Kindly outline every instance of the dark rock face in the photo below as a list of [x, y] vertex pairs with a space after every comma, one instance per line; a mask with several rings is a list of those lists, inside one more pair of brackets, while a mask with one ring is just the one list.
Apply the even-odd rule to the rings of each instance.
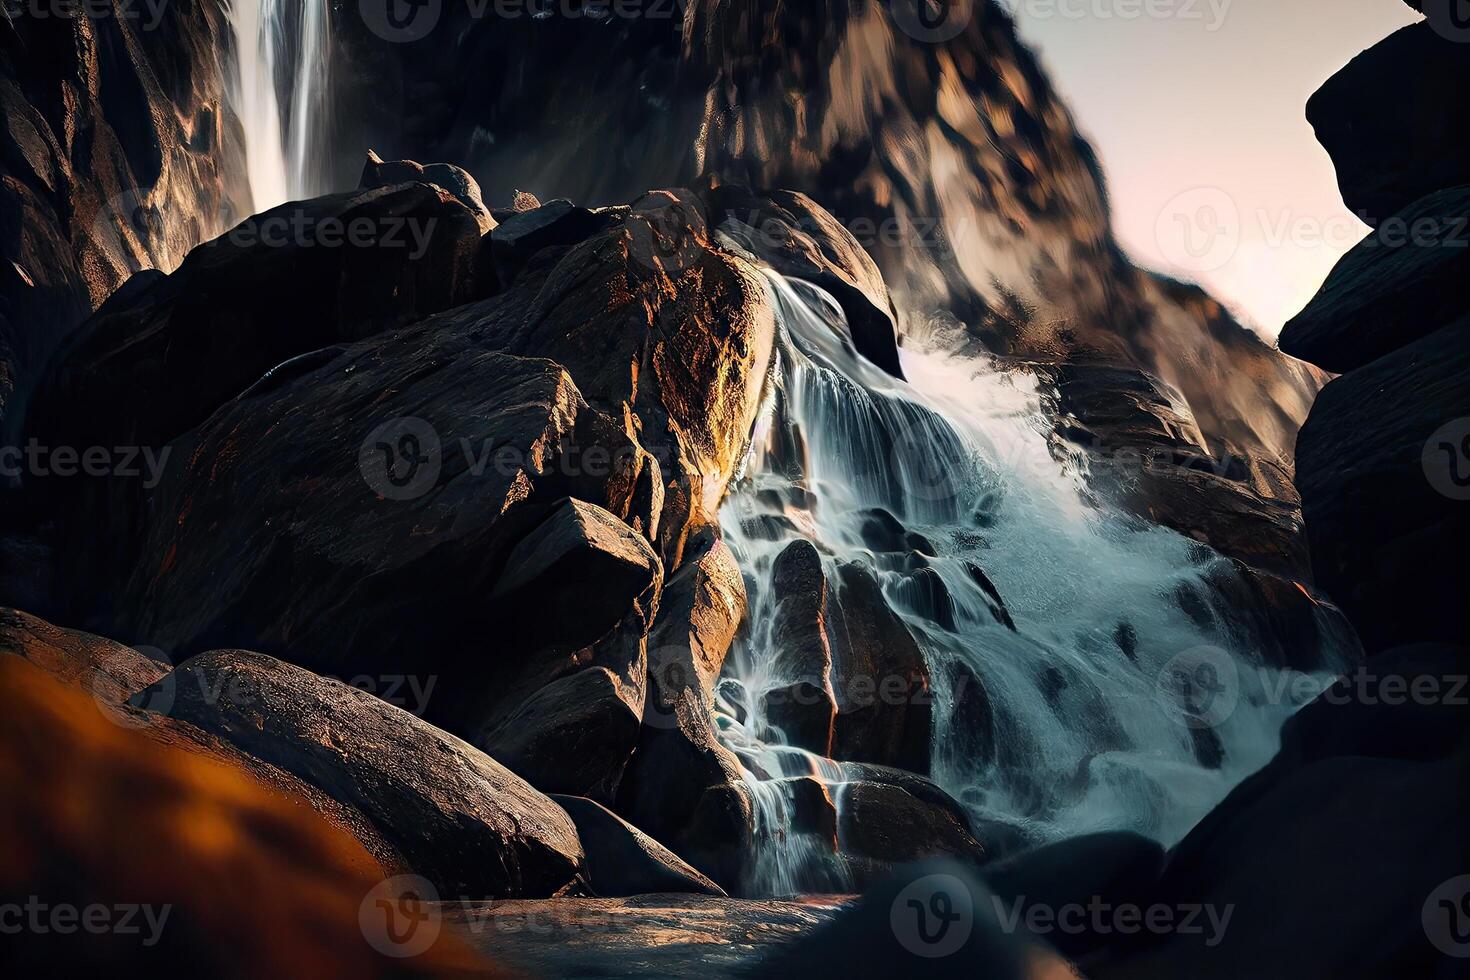
[[1462, 315], [1466, 311], [1465, 283], [1470, 280], [1470, 185], [1434, 192], [1394, 215], [1340, 260], [1315, 298], [1283, 328], [1280, 340], [1282, 350], [1338, 373], [1354, 370], [1428, 335]]
[[[1344, 202], [1374, 227], [1414, 202], [1442, 189], [1470, 183], [1470, 120], [1463, 106], [1444, 100], [1445, 93], [1463, 91], [1470, 78], [1470, 61], [1464, 57], [1463, 44], [1441, 32], [1445, 23], [1424, 22], [1406, 27], [1361, 54], [1335, 75], [1309, 100], [1306, 113], [1321, 143], [1333, 158]], [[1437, 3], [1434, 18], [1452, 18], [1449, 4]]]
[[932, 699], [929, 670], [922, 651], [899, 617], [889, 607], [873, 571], [857, 562], [837, 566], [835, 589], [829, 594], [830, 636], [833, 658], [832, 684], [838, 706], [833, 753], [839, 759], [893, 766], [917, 773], [928, 773], [932, 723]]
[[725, 896], [724, 890], [684, 862], [662, 845], [596, 802], [575, 796], [554, 795], [552, 799], [572, 817], [587, 855], [587, 868], [591, 888], [599, 896], [613, 898], [655, 893], [684, 893]]
[[0, 180], [0, 301], [0, 412], [7, 438], [15, 437], [25, 401], [46, 358], [74, 327], [140, 268], [174, 269], [195, 244], [222, 231], [250, 210], [241, 126], [224, 103], [225, 62], [231, 47], [226, 11], [215, 0], [187, 0], [162, 6], [155, 17], [124, 16], [124, 3], [108, 0], [88, 7], [89, 16], [12, 16], [0, 30]]
[[801, 540], [790, 543], [777, 557], [772, 568], [772, 590], [776, 605], [770, 638], [775, 651], [773, 669], [786, 685], [765, 695], [767, 720], [782, 729], [788, 743], [825, 756], [831, 755], [837, 707], [830, 680], [832, 657], [826, 634], [827, 583], [818, 551], [809, 541]]
[[[585, 885], [584, 854], [573, 822], [560, 808], [478, 750], [361, 690], [261, 655], [235, 651], [219, 651], [195, 657], [172, 673], [169, 716], [190, 723], [315, 786], [342, 803], [365, 814], [420, 875], [429, 879], [444, 895], [544, 897], [577, 891]], [[137, 696], [143, 704], [158, 693], [150, 689]]]
[[[1205, 949], [1203, 935], [1153, 937], [1115, 966], [1094, 971], [1100, 977], [1166, 977], [1181, 969], [1206, 977], [1231, 977], [1267, 959], [1284, 975], [1307, 972], [1338, 976], [1431, 975], [1444, 962], [1421, 925], [1420, 910], [1438, 886], [1470, 857], [1463, 829], [1470, 814], [1464, 788], [1470, 764], [1465, 735], [1470, 718], [1464, 701], [1448, 697], [1464, 684], [1464, 648], [1422, 648], [1383, 652], [1362, 670], [1346, 677], [1285, 725], [1282, 752], [1269, 766], [1242, 784], [1178, 846], [1169, 863], [1155, 901], [1234, 907], [1232, 919], [1217, 944]], [[1436, 692], [1432, 698], [1409, 696], [1415, 690]], [[1260, 874], [1261, 866], [1280, 870], [1275, 874]]]
[[1323, 392], [1298, 441], [1298, 476], [1319, 584], [1339, 603], [1371, 652], [1405, 642], [1436, 640], [1456, 642], [1466, 637], [1463, 603], [1470, 580], [1459, 557], [1470, 534], [1470, 516], [1464, 508], [1470, 456], [1463, 442], [1470, 434], [1463, 421], [1470, 413], [1470, 320], [1464, 320], [1331, 382]]
[[847, 783], [836, 790], [839, 817], [837, 841], [861, 882], [870, 882], [900, 862], [936, 857], [956, 858], [978, 868], [989, 857], [983, 844], [976, 839], [961, 806], [953, 800], [939, 801], [945, 795], [930, 783], [926, 788], [932, 792], [916, 795], [903, 785], [888, 782], [864, 781]]
[[15, 609], [0, 609], [0, 651], [24, 658], [71, 686], [89, 692], [101, 703], [116, 707], [167, 674], [171, 666], [132, 648], [81, 632], [63, 629]]
[[453, 164], [439, 163], [424, 165], [412, 160], [384, 161], [369, 149], [359, 187], [370, 189], [408, 183], [422, 183], [431, 184], [449, 192], [476, 216], [481, 232], [488, 233], [496, 224], [484, 202], [479, 184], [468, 172]]

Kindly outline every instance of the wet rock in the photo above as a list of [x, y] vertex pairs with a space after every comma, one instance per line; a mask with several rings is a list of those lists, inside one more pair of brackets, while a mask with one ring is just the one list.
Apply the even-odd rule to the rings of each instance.
[[949, 725], [953, 737], [957, 737], [962, 741], [964, 758], [973, 764], [983, 766], [995, 762], [997, 750], [997, 735], [994, 711], [989, 695], [973, 667], [963, 661], [955, 660], [946, 665], [952, 715]]
[[[1381, 652], [1359, 681], [1352, 676], [1297, 714], [1284, 728], [1282, 750], [1270, 764], [1241, 784], [1175, 848], [1153, 901], [1173, 906], [1196, 905], [1231, 912], [1228, 928], [1141, 936], [1088, 974], [1101, 977], [1167, 976], [1182, 968], [1207, 977], [1230, 977], [1267, 957], [1284, 973], [1328, 970], [1335, 975], [1371, 977], [1391, 973], [1430, 975], [1446, 961], [1425, 933], [1424, 907], [1446, 880], [1446, 868], [1460, 868], [1470, 856], [1462, 829], [1470, 815], [1462, 785], [1470, 766], [1470, 713], [1446, 702], [1450, 675], [1463, 677], [1464, 647]], [[1430, 698], [1410, 696], [1415, 685], [1437, 692]], [[1264, 865], [1276, 870], [1265, 878], [1251, 870]], [[1356, 859], [1341, 860], [1345, 849]]]
[[[1333, 159], [1343, 199], [1363, 220], [1375, 227], [1415, 201], [1442, 189], [1470, 183], [1470, 136], [1463, 106], [1445, 105], [1441, 93], [1462, 90], [1470, 78], [1470, 62], [1461, 43], [1441, 33], [1447, 24], [1424, 22], [1404, 28], [1360, 54], [1319, 89], [1307, 103], [1307, 115], [1320, 142]], [[1446, 4], [1434, 16], [1453, 17]], [[1453, 30], [1463, 30], [1463, 26], [1447, 25]]]
[[1397, 213], [1340, 259], [1311, 303], [1284, 326], [1279, 339], [1281, 350], [1339, 374], [1362, 367], [1377, 358], [1415, 342], [1460, 318], [1468, 308], [1463, 287], [1470, 275], [1470, 185], [1432, 193]]
[[875, 574], [861, 563], [844, 563], [835, 568], [835, 590], [828, 595], [829, 636], [833, 657], [832, 685], [838, 706], [832, 754], [840, 759], [889, 765], [923, 774], [929, 770], [932, 720], [932, 698], [929, 669], [921, 649], [900, 619], [889, 608]]
[[928, 619], [942, 629], [954, 631], [956, 627], [956, 614], [954, 601], [942, 577], [933, 568], [921, 567], [904, 576], [898, 591], [900, 598], [913, 613]]
[[449, 192], [475, 215], [482, 233], [487, 233], [493, 229], [495, 222], [484, 203], [480, 186], [473, 176], [459, 166], [445, 163], [421, 164], [412, 160], [384, 161], [370, 148], [359, 186], [366, 189], [416, 182], [432, 184]]
[[93, 929], [20, 930], [5, 941], [6, 968], [21, 975], [83, 975], [105, 963], [120, 974], [142, 976], [289, 975], [309, 963], [315, 975], [334, 978], [447, 977], [496, 968], [470, 954], [448, 932], [412, 961], [388, 958], [364, 940], [358, 911], [385, 873], [367, 850], [328, 818], [311, 796], [257, 780], [253, 774], [187, 745], [161, 744], [151, 727], [122, 727], [98, 712], [96, 702], [17, 657], [0, 655], [0, 770], [8, 786], [26, 789], [0, 795], [0, 816], [10, 844], [0, 856], [0, 898], [21, 905], [38, 894], [55, 907], [131, 909], [132, 936], [104, 935]]
[[854, 348], [863, 356], [896, 377], [903, 377], [896, 341], [896, 313], [883, 278], [874, 261], [846, 227], [804, 193], [778, 190], [763, 195], [716, 181], [705, 192], [720, 228], [783, 275], [813, 283], [829, 292], [843, 308]]
[[991, 613], [997, 622], [1014, 632], [1017, 628], [998, 589], [980, 566], [970, 561], [965, 561], [963, 565], [968, 576], [985, 595], [988, 601]]
[[[243, 751], [295, 775], [365, 815], [414, 868], [445, 895], [546, 897], [575, 891], [585, 885], [584, 855], [572, 822], [560, 808], [477, 749], [366, 692], [267, 657], [241, 651], [217, 651], [191, 659], [174, 671], [169, 715], [227, 740]], [[136, 697], [144, 703], [153, 695], [151, 688]]]
[[[352, 347], [327, 364], [266, 393], [235, 400], [178, 445], [151, 505], [158, 518], [141, 548], [125, 608], [134, 611], [125, 631], [180, 656], [219, 645], [249, 647], [340, 676], [440, 678], [427, 714], [473, 737], [496, 712], [512, 710], [547, 682], [592, 662], [608, 667], [630, 686], [629, 702], [638, 704], [643, 641], [660, 577], [657, 560], [609, 511], [631, 516], [643, 456], [603, 417], [589, 410], [564, 370], [549, 362], [485, 352], [452, 331], [427, 327]], [[571, 466], [567, 461], [597, 448], [606, 456], [606, 467]], [[607, 575], [607, 588], [588, 594], [578, 574]], [[564, 600], [552, 616], [547, 601], [555, 594]]]
[[552, 799], [568, 813], [574, 823], [587, 856], [586, 861], [590, 887], [598, 896], [612, 898], [654, 893], [684, 893], [725, 896], [724, 890], [684, 862], [669, 850], [595, 801], [575, 796], [553, 795]]
[[665, 695], [693, 688], [705, 703], [713, 704], [714, 690], [732, 642], [747, 614], [747, 594], [740, 568], [714, 526], [701, 529], [687, 545], [684, 565], [666, 582], [659, 602], [659, 613], [649, 637], [649, 672], [658, 679]]
[[1463, 502], [1470, 479], [1464, 419], [1470, 410], [1470, 320], [1463, 320], [1332, 382], [1322, 393], [1299, 438], [1297, 469], [1317, 583], [1340, 607], [1360, 635], [1368, 653], [1409, 642], [1441, 640], [1455, 643], [1465, 636], [1461, 602], [1470, 586], [1461, 553], [1470, 532], [1470, 517]]
[[772, 672], [783, 684], [764, 695], [766, 719], [784, 732], [788, 743], [824, 756], [831, 755], [834, 724], [837, 708], [829, 677], [833, 661], [826, 633], [827, 585], [820, 554], [809, 541], [796, 540], [783, 549], [773, 564], [771, 585], [775, 608], [770, 636], [773, 649]]
[[860, 781], [845, 784], [836, 789], [839, 845], [861, 883], [867, 883], [901, 863], [924, 858], [943, 857], [958, 859], [976, 868], [985, 863], [988, 857], [985, 847], [973, 835], [968, 819], [955, 801], [939, 802], [931, 791], [916, 794], [909, 791], [914, 787], [887, 782]]
[[641, 714], [626, 702], [623, 683], [606, 667], [592, 667], [548, 683], [510, 713], [493, 715], [484, 734], [475, 740], [477, 747], [542, 792], [571, 794], [610, 803], [625, 766], [638, 742]]

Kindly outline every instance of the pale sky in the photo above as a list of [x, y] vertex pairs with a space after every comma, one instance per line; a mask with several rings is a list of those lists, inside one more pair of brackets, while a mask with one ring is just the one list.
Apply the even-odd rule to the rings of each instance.
[[1420, 17], [1400, 0], [1000, 0], [1016, 17], [1022, 36], [1036, 49], [1084, 133], [1098, 151], [1108, 179], [1117, 236], [1138, 263], [1203, 285], [1270, 339], [1313, 295], [1338, 257], [1368, 231], [1340, 201], [1332, 165], [1305, 119], [1305, 102], [1321, 83], [1364, 48]]

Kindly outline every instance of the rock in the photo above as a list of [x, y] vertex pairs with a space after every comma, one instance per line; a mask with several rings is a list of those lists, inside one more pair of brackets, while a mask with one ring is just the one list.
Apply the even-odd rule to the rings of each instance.
[[666, 583], [660, 598], [659, 613], [649, 638], [649, 670], [666, 694], [693, 688], [705, 704], [713, 705], [713, 693], [732, 642], [747, 613], [747, 594], [740, 568], [714, 526], [707, 526], [695, 534], [686, 548], [683, 566]]
[[[1367, 673], [1324, 694], [1286, 725], [1281, 754], [1235, 789], [1174, 851], [1152, 901], [1178, 908], [1193, 904], [1230, 914], [1228, 928], [1141, 936], [1088, 975], [1107, 978], [1168, 976], [1182, 968], [1202, 977], [1229, 977], [1267, 960], [1283, 975], [1324, 973], [1335, 976], [1432, 975], [1447, 962], [1426, 933], [1425, 907], [1470, 856], [1463, 830], [1470, 812], [1462, 786], [1470, 767], [1470, 714], [1463, 703], [1450, 705], [1449, 675], [1463, 680], [1466, 648], [1459, 649], [1385, 651], [1370, 661]], [[1433, 684], [1431, 698], [1410, 695], [1425, 678]]]
[[385, 162], [370, 148], [359, 185], [363, 190], [406, 183], [421, 182], [433, 185], [447, 191], [476, 216], [482, 234], [490, 232], [496, 225], [484, 202], [480, 186], [473, 176], [462, 168], [452, 164], [438, 163], [423, 165], [411, 160]]
[[[1414, 202], [1442, 189], [1470, 184], [1470, 131], [1463, 106], [1445, 103], [1441, 93], [1462, 90], [1470, 79], [1470, 59], [1453, 35], [1445, 36], [1440, 23], [1424, 22], [1405, 27], [1356, 57], [1318, 90], [1307, 103], [1307, 117], [1337, 168], [1338, 183], [1347, 206], [1374, 227]], [[1435, 16], [1451, 17], [1447, 4]]]
[[979, 868], [989, 857], [983, 844], [974, 837], [967, 817], [955, 801], [939, 802], [928, 791], [915, 796], [908, 787], [890, 782], [858, 781], [841, 785], [835, 792], [838, 815], [838, 841], [861, 885], [901, 863], [929, 857], [949, 857]]
[[684, 567], [669, 580], [649, 642], [648, 690], [639, 742], [620, 786], [616, 809], [729, 889], [737, 885], [752, 843], [753, 818], [738, 759], [721, 744], [712, 724], [713, 688], [745, 611], [746, 593], [738, 566], [711, 526], [692, 536]]
[[[258, 654], [218, 650], [192, 659], [175, 670], [169, 715], [225, 739], [243, 751], [295, 775], [365, 815], [415, 870], [446, 896], [545, 897], [579, 891], [585, 884], [585, 857], [572, 822], [560, 808], [478, 750], [362, 690]], [[145, 703], [153, 691], [149, 688], [136, 697]]]
[[543, 792], [572, 794], [610, 803], [626, 765], [637, 744], [642, 714], [623, 699], [621, 681], [606, 667], [592, 667], [553, 681], [538, 690], [523, 705], [506, 715], [496, 714], [486, 723], [488, 731], [474, 742], [488, 755]]
[[1098, 363], [1073, 361], [1036, 367], [1046, 400], [1058, 418], [1057, 435], [1089, 454], [1089, 484], [1123, 508], [1151, 522], [1161, 524], [1251, 565], [1299, 579], [1310, 579], [1310, 562], [1303, 534], [1298, 496], [1291, 483], [1290, 460], [1237, 454], [1228, 444], [1212, 449], [1177, 389], [1141, 370]]
[[829, 635], [833, 658], [832, 684], [838, 708], [833, 749], [835, 758], [893, 766], [918, 773], [928, 773], [932, 722], [932, 698], [929, 669], [921, 649], [900, 619], [889, 609], [875, 574], [863, 564], [841, 563], [835, 569], [835, 589], [828, 595]]
[[761, 195], [714, 180], [704, 195], [712, 204], [713, 219], [721, 230], [783, 275], [809, 282], [826, 290], [841, 304], [856, 351], [895, 377], [903, 377], [896, 340], [896, 312], [879, 268], [846, 227], [803, 192], [777, 190]]
[[[67, 594], [57, 598], [69, 621], [111, 623], [105, 610], [94, 609], [96, 596], [112, 595], [136, 561], [135, 549], [164, 446], [197, 426], [274, 370], [272, 385], [315, 364], [311, 361], [283, 364], [301, 355], [373, 334], [478, 297], [485, 285], [478, 268], [479, 231], [472, 213], [446, 193], [421, 183], [349, 193], [283, 206], [244, 222], [229, 233], [192, 251], [175, 273], [137, 294], [133, 305], [110, 308], [81, 326], [57, 355], [31, 404], [26, 437], [44, 446], [132, 447], [130, 464], [103, 480], [31, 479], [29, 499], [39, 518], [54, 516], [62, 521], [60, 548]], [[111, 529], [102, 548], [96, 540], [96, 523], [104, 520]], [[372, 244], [357, 235], [370, 231]]]
[[168, 5], [143, 18], [119, 0], [103, 0], [88, 7], [88, 16], [22, 16], [7, 18], [0, 44], [0, 243], [0, 417], [5, 441], [17, 443], [28, 399], [55, 348], [96, 308], [141, 268], [174, 269], [194, 245], [225, 230], [251, 207], [242, 128], [233, 114], [223, 109], [231, 77], [226, 54], [232, 47], [229, 23], [218, 9], [199, 3]]
[[1340, 374], [1366, 365], [1373, 360], [1423, 338], [1463, 316], [1470, 308], [1462, 288], [1470, 273], [1470, 185], [1434, 192], [1394, 215], [1340, 259], [1313, 300], [1282, 329], [1279, 342], [1283, 351]]
[[[649, 549], [598, 506], [628, 514], [643, 458], [603, 416], [589, 410], [564, 371], [550, 362], [484, 352], [451, 331], [427, 327], [349, 348], [336, 359], [277, 388], [235, 401], [180, 444], [152, 504], [158, 518], [141, 550], [124, 609], [137, 611], [126, 632], [183, 655], [222, 645], [263, 649], [292, 662], [337, 675], [440, 677], [427, 715], [473, 738], [549, 681], [595, 661], [626, 680], [629, 703], [638, 705], [643, 640], [661, 576]], [[567, 574], [608, 574], [607, 589], [590, 594]], [[598, 468], [572, 464], [596, 448], [607, 462]], [[569, 602], [550, 615], [545, 603], [554, 591]], [[549, 590], [533, 601], [526, 591], [534, 582]]]
[[725, 896], [724, 890], [684, 862], [666, 848], [595, 801], [574, 796], [553, 795], [552, 799], [567, 812], [575, 824], [586, 854], [590, 887], [600, 897], [613, 898], [655, 893], [686, 893]]
[[512, 279], [540, 250], [548, 248], [570, 248], [613, 224], [608, 218], [586, 208], [578, 207], [563, 198], [525, 209], [517, 207], [514, 213], [505, 217], [491, 233], [492, 254], [503, 279]]
[[167, 675], [172, 665], [153, 658], [144, 652], [88, 634], [60, 628], [16, 609], [0, 609], [0, 651], [26, 659], [68, 685], [90, 694], [102, 705], [116, 709], [135, 694]]
[[980, 977], [996, 980], [1062, 980], [1078, 974], [1039, 940], [1004, 918], [1008, 908], [990, 893], [964, 862], [936, 860], [908, 865], [884, 877], [830, 923], [792, 945], [767, 952], [752, 972], [765, 976], [920, 976], [942, 980], [965, 980]]
[[1470, 581], [1460, 556], [1470, 532], [1470, 515], [1465, 511], [1467, 450], [1464, 419], [1470, 412], [1470, 319], [1466, 319], [1336, 380], [1323, 391], [1299, 438], [1297, 471], [1317, 582], [1337, 603], [1358, 632], [1368, 653], [1405, 643], [1435, 641], [1458, 642], [1466, 636], [1461, 609]]
[[311, 799], [259, 782], [245, 771], [104, 719], [93, 701], [18, 657], [0, 655], [0, 773], [9, 787], [25, 786], [25, 791], [0, 794], [0, 816], [9, 844], [0, 858], [0, 902], [22, 908], [32, 895], [51, 907], [126, 909], [133, 935], [104, 934], [91, 928], [21, 929], [6, 938], [5, 963], [20, 975], [83, 975], [104, 962], [120, 974], [137, 976], [290, 975], [310, 963], [313, 975], [333, 978], [458, 976], [495, 967], [466, 951], [447, 931], [412, 960], [392, 959], [365, 942], [358, 912], [384, 873], [358, 842], [315, 812]]
[[773, 562], [771, 586], [775, 607], [769, 635], [773, 650], [771, 673], [781, 684], [763, 695], [765, 718], [783, 731], [788, 743], [822, 756], [830, 756], [837, 708], [829, 677], [833, 662], [826, 634], [826, 580], [819, 553], [809, 541], [799, 539], [786, 546]]
[[[1165, 852], [1159, 843], [1129, 832], [1105, 832], [1077, 837], [1032, 849], [988, 865], [983, 872], [984, 883], [1015, 913], [1026, 916], [1035, 908], [1054, 915], [1063, 908], [1081, 908], [1134, 906], [1147, 909], [1164, 868]], [[1045, 938], [1060, 952], [1072, 958], [1109, 943], [1116, 938], [1106, 923], [1101, 931], [1092, 929], [1083, 915], [1080, 929], [1053, 929]]]

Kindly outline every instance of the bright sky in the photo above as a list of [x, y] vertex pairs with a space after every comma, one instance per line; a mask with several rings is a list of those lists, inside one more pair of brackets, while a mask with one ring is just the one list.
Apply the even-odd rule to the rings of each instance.
[[1106, 169], [1118, 238], [1139, 263], [1203, 285], [1268, 338], [1311, 298], [1336, 260], [1368, 231], [1346, 208], [1338, 194], [1332, 165], [1305, 119], [1305, 101], [1331, 74], [1366, 47], [1420, 17], [1400, 0], [999, 0], [1015, 14], [1022, 35], [1037, 51]]

